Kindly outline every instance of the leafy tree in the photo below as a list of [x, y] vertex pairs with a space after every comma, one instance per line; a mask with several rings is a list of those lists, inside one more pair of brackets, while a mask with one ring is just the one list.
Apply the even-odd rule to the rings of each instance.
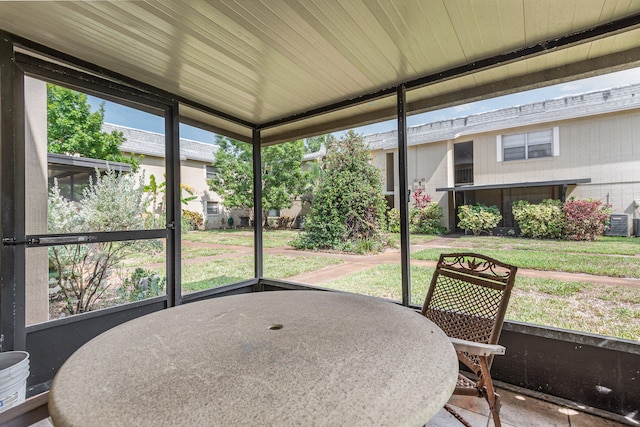
[[311, 249], [327, 248], [349, 250], [360, 247], [366, 247], [373, 250], [381, 246], [381, 233], [385, 218], [385, 202], [382, 192], [380, 171], [370, 163], [370, 153], [362, 135], [350, 131], [339, 140], [332, 141], [327, 148], [327, 155], [324, 162], [325, 170], [321, 181], [314, 195], [310, 213], [305, 219], [305, 230], [294, 243], [295, 247]]
[[208, 180], [208, 184], [211, 190], [219, 194], [224, 196], [223, 205], [228, 208], [233, 209], [253, 208], [253, 182], [252, 159], [252, 147], [250, 144], [227, 138], [216, 134], [216, 143], [219, 147], [216, 153], [216, 157], [213, 165], [216, 170], [216, 174], [214, 178]]
[[323, 144], [327, 146], [333, 141], [335, 141], [335, 136], [332, 134], [328, 134], [324, 135], [320, 135], [312, 137], [306, 138], [304, 141], [305, 153], [314, 153], [318, 152]]
[[124, 157], [120, 151], [120, 146], [125, 140], [122, 132], [114, 131], [109, 133], [102, 131], [105, 110], [103, 101], [97, 111], [91, 113], [91, 108], [86, 95], [69, 89], [51, 84], [47, 84], [47, 113], [48, 151], [52, 153], [73, 155], [78, 153], [83, 157], [128, 163], [132, 164], [133, 169], [136, 169], [140, 161], [132, 157]]
[[[261, 163], [263, 204], [263, 216], [266, 222], [268, 210], [287, 208], [291, 206], [294, 198], [302, 194], [306, 181], [306, 174], [302, 169], [302, 158], [304, 150], [304, 144], [302, 140], [270, 146], [262, 149]], [[249, 209], [254, 209], [253, 198], [252, 145], [221, 136], [216, 136], [216, 144], [220, 147], [216, 154], [216, 158], [213, 164], [216, 170], [216, 176], [208, 181], [210, 189], [224, 197], [223, 205], [228, 208]]]

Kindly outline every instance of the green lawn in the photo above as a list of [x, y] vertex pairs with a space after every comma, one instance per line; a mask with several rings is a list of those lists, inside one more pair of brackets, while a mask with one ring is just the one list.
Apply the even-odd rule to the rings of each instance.
[[640, 239], [625, 237], [612, 237], [605, 236], [595, 241], [567, 241], [535, 239], [504, 237], [478, 236], [465, 236], [454, 240], [451, 244], [455, 247], [469, 247], [477, 249], [483, 249], [536, 251], [568, 253], [640, 256]]
[[[572, 282], [517, 276], [507, 314], [507, 319], [622, 338], [640, 341], [640, 288], [608, 287], [592, 283]], [[323, 286], [334, 289], [358, 293], [401, 301], [400, 278], [401, 274], [400, 266], [388, 264], [375, 266], [368, 270], [355, 273]], [[433, 268], [415, 266], [411, 267], [411, 303], [417, 305], [422, 305], [433, 273]]]
[[[182, 237], [182, 241], [201, 242], [222, 245], [242, 246], [253, 247], [254, 243], [253, 230], [251, 229], [217, 230], [195, 231], [184, 233]], [[298, 235], [299, 231], [295, 230], [265, 230], [263, 233], [263, 247], [268, 248], [273, 248], [289, 246], [288, 243]]]
[[[564, 281], [518, 276], [506, 318], [524, 322], [636, 340], [640, 340], [640, 287], [612, 286], [574, 281]], [[481, 253], [518, 266], [522, 268], [579, 273], [607, 276], [640, 278], [640, 239], [632, 238], [606, 237], [594, 242], [578, 242], [539, 240], [505, 237], [479, 237], [466, 236], [443, 240], [450, 248], [431, 248], [412, 253], [412, 260], [436, 260], [441, 253], [466, 251]], [[252, 278], [254, 274], [253, 256], [234, 254], [241, 247], [254, 247], [252, 229], [189, 232], [183, 235], [183, 242], [199, 242], [193, 245], [183, 243], [182, 254], [183, 292], [188, 293], [220, 286]], [[401, 301], [401, 273], [399, 264], [379, 264], [365, 270], [346, 275], [323, 285], [324, 287]], [[292, 250], [289, 256], [264, 253], [264, 277], [286, 279], [344, 262], [336, 257], [323, 256], [322, 252], [296, 252]], [[411, 268], [411, 304], [422, 305], [434, 269], [413, 264]], [[266, 230], [263, 235], [264, 248], [292, 248], [287, 243], [299, 233], [291, 230]], [[157, 253], [140, 251], [126, 260], [126, 266], [164, 263], [164, 249]], [[411, 243], [415, 245], [429, 242], [438, 236], [411, 235]], [[399, 236], [391, 234], [390, 241], [399, 241]]]
[[[123, 262], [124, 266], [138, 266], [142, 264], [157, 264], [165, 262], [165, 249], [162, 247], [155, 250], [142, 251], [131, 253]], [[182, 246], [182, 258], [183, 260], [201, 257], [211, 257], [234, 252], [232, 249], [216, 248], [189, 246]]]
[[[583, 273], [614, 277], [625, 277], [640, 278], [640, 257], [625, 255], [611, 255], [589, 252], [587, 247], [583, 247], [583, 253], [570, 253], [541, 246], [537, 249], [525, 249], [513, 247], [508, 248], [504, 247], [490, 249], [480, 246], [475, 246], [471, 248], [456, 247], [450, 252], [462, 252], [466, 250], [482, 254], [519, 267], [538, 270], [557, 271], [576, 273]], [[412, 254], [411, 258], [417, 260], [436, 260], [445, 250], [439, 248], [421, 250]]]
[[[245, 280], [254, 277], [254, 265], [252, 256], [242, 256], [229, 258], [210, 260], [198, 263], [187, 263], [182, 265], [182, 284], [183, 292], [187, 293], [221, 286]], [[277, 279], [286, 279], [304, 273], [317, 270], [327, 266], [341, 263], [341, 260], [319, 256], [310, 258], [306, 257], [277, 256], [265, 255], [264, 260], [264, 267], [265, 277]]]

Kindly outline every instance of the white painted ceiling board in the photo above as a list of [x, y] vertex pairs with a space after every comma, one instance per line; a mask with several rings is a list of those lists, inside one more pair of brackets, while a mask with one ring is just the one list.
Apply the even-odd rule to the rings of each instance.
[[[267, 1], [223, 0], [212, 2], [166, 0], [159, 1], [102, 1], [0, 2], [0, 29], [17, 35], [251, 123], [262, 124], [368, 94], [406, 82], [590, 28], [614, 20], [640, 13], [640, 0], [547, 0], [525, 1], [503, 0], [349, 0], [271, 0]], [[421, 89], [412, 93], [413, 98], [436, 96], [502, 81], [522, 75], [623, 51], [640, 45], [637, 30], [587, 43], [580, 47], [549, 51], [516, 65], [504, 65], [450, 82], [437, 83], [433, 89]], [[281, 128], [283, 135], [304, 127], [294, 124]], [[345, 124], [347, 111], [329, 116]], [[325, 123], [331, 128], [331, 120], [314, 118], [309, 123]], [[278, 129], [269, 129], [270, 138], [276, 136]]]

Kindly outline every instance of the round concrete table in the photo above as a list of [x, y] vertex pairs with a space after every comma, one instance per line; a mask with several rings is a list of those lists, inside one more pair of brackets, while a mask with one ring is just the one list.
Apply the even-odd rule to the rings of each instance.
[[277, 291], [228, 296], [184, 305], [141, 317], [109, 330], [84, 345], [65, 362], [54, 379], [49, 398], [49, 411], [55, 426], [147, 426], [180, 425], [188, 426], [275, 425], [422, 425], [441, 409], [453, 392], [458, 372], [457, 360], [453, 347], [442, 331], [420, 314], [390, 302], [358, 295], [315, 291]]

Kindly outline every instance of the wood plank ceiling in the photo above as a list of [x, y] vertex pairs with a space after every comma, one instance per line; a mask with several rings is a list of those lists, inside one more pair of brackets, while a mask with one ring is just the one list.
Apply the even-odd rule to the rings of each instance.
[[[429, 76], [436, 76], [408, 89], [409, 111], [418, 112], [480, 98], [639, 64], [640, 29], [633, 17], [640, 13], [640, 2], [632, 0], [347, 0], [221, 0], [213, 2], [169, 0], [161, 1], [98, 1], [0, 2], [0, 30], [56, 50], [171, 93], [184, 100], [181, 115], [248, 140], [252, 135], [247, 123], [263, 128], [264, 143], [281, 141], [394, 117], [395, 97], [366, 98], [363, 104], [308, 117], [303, 114], [381, 91]], [[623, 28], [545, 50], [546, 43], [625, 18], [630, 21]], [[203, 113], [198, 104], [239, 119], [240, 123]], [[303, 120], [281, 120], [302, 115]], [[482, 69], [472, 69], [486, 61]]]

